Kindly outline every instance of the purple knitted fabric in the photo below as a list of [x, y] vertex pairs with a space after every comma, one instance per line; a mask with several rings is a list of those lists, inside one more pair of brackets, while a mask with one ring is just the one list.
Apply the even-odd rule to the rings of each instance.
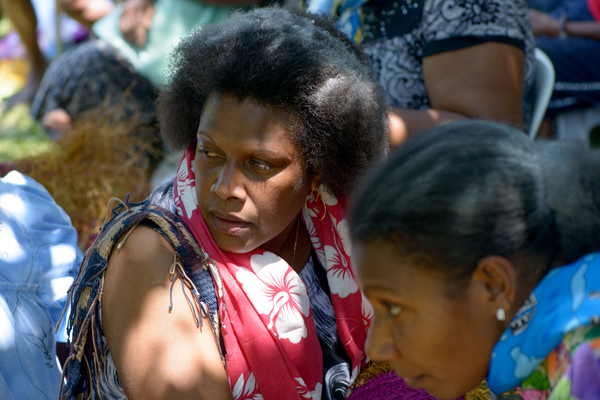
[[[371, 379], [361, 386], [354, 390], [348, 398], [350, 400], [371, 400], [375, 399], [380, 400], [436, 400], [436, 398], [428, 394], [425, 390], [419, 389], [412, 389], [405, 384], [404, 380], [398, 377], [394, 371], [390, 371], [379, 375]], [[464, 400], [464, 397], [462, 397], [456, 400]]]

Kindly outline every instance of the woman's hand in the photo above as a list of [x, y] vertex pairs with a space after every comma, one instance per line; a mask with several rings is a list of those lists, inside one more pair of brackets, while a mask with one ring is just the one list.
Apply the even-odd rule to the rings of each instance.
[[529, 9], [529, 16], [532, 28], [533, 34], [536, 36], [547, 36], [554, 37], [558, 36], [559, 32], [559, 22], [548, 14], [538, 10], [534, 9]]
[[119, 29], [124, 39], [128, 42], [135, 45], [139, 48], [143, 47], [147, 39], [147, 32], [151, 25], [155, 9], [154, 4], [154, 0], [126, 0], [119, 23]]

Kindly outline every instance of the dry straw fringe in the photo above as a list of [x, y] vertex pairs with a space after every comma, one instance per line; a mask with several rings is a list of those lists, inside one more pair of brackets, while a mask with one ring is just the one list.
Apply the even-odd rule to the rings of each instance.
[[[44, 186], [69, 216], [78, 233], [80, 247], [84, 249], [94, 240], [105, 217], [106, 205], [111, 198], [123, 198], [129, 193], [132, 202], [141, 201], [150, 193], [150, 170], [148, 156], [160, 157], [159, 150], [153, 145], [151, 128], [141, 128], [137, 123], [138, 117], [125, 121], [120, 120], [118, 107], [109, 108], [104, 106], [95, 110], [87, 112], [76, 121], [72, 130], [63, 133], [48, 151], [35, 156], [15, 161], [14, 168], [36, 180]], [[145, 134], [140, 129], [148, 129]]]

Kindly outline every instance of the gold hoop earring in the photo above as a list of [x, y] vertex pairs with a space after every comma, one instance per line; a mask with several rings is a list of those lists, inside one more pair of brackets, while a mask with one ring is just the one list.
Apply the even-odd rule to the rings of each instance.
[[[311, 194], [315, 202], [316, 203], [320, 197], [324, 207], [324, 211], [322, 217], [318, 220], [321, 221], [325, 218], [327, 211], [327, 206], [322, 197], [318, 189], [311, 191]], [[305, 201], [305, 208], [307, 213], [310, 217], [310, 213], [308, 208], [307, 203], [309, 197], [307, 197]], [[316, 198], [314, 192], [316, 191], [317, 195], [316, 196]]]
[[321, 222], [326, 216], [327, 212], [327, 206], [322, 197], [319, 190], [317, 188], [317, 202], [319, 198], [320, 198], [323, 204], [324, 208], [323, 216], [320, 219]]

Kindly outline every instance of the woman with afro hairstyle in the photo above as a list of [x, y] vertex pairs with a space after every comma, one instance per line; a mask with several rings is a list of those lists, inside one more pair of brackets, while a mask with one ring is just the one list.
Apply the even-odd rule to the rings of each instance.
[[390, 360], [397, 374], [409, 384], [444, 399], [453, 398], [477, 386], [484, 377], [491, 391], [498, 394], [517, 388], [524, 399], [588, 400], [600, 398], [600, 242], [600, 152], [587, 150], [575, 142], [533, 142], [519, 130], [498, 123], [471, 120], [452, 123], [434, 128], [410, 139], [365, 178], [365, 184], [354, 197], [349, 217], [354, 247], [352, 256], [361, 288], [374, 307], [372, 327], [366, 347], [368, 356], [375, 360]]
[[268, 7], [233, 15], [226, 21], [197, 31], [182, 40], [172, 55], [166, 88], [159, 94], [158, 114], [162, 136], [172, 148], [184, 151], [175, 179], [160, 188], [141, 204], [121, 203], [86, 256], [73, 295], [71, 355], [64, 368], [66, 381], [61, 398], [100, 396], [104, 398], [185, 399], [342, 399], [365, 362], [364, 345], [372, 314], [359, 289], [350, 264], [351, 247], [346, 214], [346, 197], [363, 171], [387, 155], [387, 106], [366, 57], [326, 20], [276, 7]]

